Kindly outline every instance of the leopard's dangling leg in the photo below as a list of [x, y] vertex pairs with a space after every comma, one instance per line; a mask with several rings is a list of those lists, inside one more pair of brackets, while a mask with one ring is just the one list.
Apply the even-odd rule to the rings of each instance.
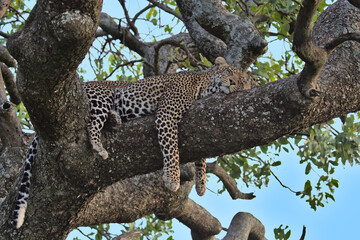
[[178, 140], [177, 121], [170, 115], [165, 113], [161, 110], [158, 110], [157, 114], [156, 125], [158, 132], [158, 138], [160, 146], [162, 152], [164, 157], [163, 165], [163, 179], [166, 187], [174, 192], [178, 190], [180, 186], [180, 174], [179, 161]]
[[195, 185], [196, 191], [199, 196], [203, 196], [205, 194], [206, 188], [206, 159], [201, 159], [203, 160], [197, 161], [195, 163]]
[[90, 136], [90, 140], [93, 150], [97, 152], [104, 160], [108, 158], [108, 153], [104, 148], [101, 142], [100, 136], [100, 132], [103, 127], [104, 123], [105, 122], [102, 122], [99, 116], [90, 115], [90, 120], [88, 123], [88, 131]]
[[108, 153], [102, 145], [100, 137], [101, 131], [108, 117], [112, 107], [112, 101], [104, 101], [104, 100], [100, 92], [98, 95], [94, 94], [90, 94], [91, 90], [86, 84], [84, 87], [88, 94], [90, 109], [90, 117], [87, 128], [90, 136], [90, 140], [93, 150], [99, 154], [103, 159], [108, 159]]
[[90, 137], [90, 141], [92, 145], [93, 150], [97, 152], [104, 160], [108, 158], [108, 153], [103, 146], [101, 142], [100, 135], [100, 133], [105, 123], [105, 121], [109, 121], [106, 123], [108, 123], [110, 127], [114, 127], [122, 123], [121, 118], [118, 113], [114, 110], [109, 110], [111, 111], [106, 112], [106, 116], [104, 117], [91, 113], [90, 118], [90, 120], [88, 124], [88, 129]]

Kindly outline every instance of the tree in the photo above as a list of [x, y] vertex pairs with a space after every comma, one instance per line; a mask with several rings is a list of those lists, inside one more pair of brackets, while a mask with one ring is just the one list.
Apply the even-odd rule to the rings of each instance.
[[[338, 182], [330, 177], [339, 160], [357, 163], [358, 141], [353, 135], [357, 127], [352, 118], [346, 122], [352, 130], [337, 135], [332, 150], [319, 147], [330, 140], [321, 139], [327, 133], [317, 125], [359, 110], [359, 44], [351, 40], [359, 41], [359, 12], [356, 1], [339, 0], [319, 15], [325, 6], [324, 2], [307, 0], [302, 1], [237, 1], [199, 0], [158, 1], [148, 0], [149, 4], [131, 18], [124, 1], [118, 1], [123, 7], [127, 27], [117, 23], [114, 17], [101, 12], [102, 1], [89, 0], [67, 1], [37, 1], [24, 25], [13, 22], [12, 31], [0, 34], [6, 39], [6, 46], [0, 53], [2, 78], [0, 85], [0, 128], [1, 150], [0, 161], [4, 167], [1, 180], [1, 198], [0, 237], [6, 239], [65, 239], [69, 231], [77, 227], [113, 222], [130, 222], [153, 213], [160, 219], [178, 219], [192, 230], [192, 239], [212, 239], [221, 231], [222, 225], [216, 218], [188, 197], [193, 184], [193, 162], [203, 158], [233, 154], [259, 145], [264, 153], [272, 142], [279, 149], [290, 143], [284, 136], [295, 138], [295, 143], [305, 143], [303, 161], [308, 163], [307, 172], [314, 166], [324, 170], [325, 175], [321, 176], [316, 188], [325, 183], [331, 191], [313, 195], [311, 182], [305, 182], [304, 191], [296, 193], [308, 200], [312, 208], [323, 205], [323, 198], [333, 198], [332, 193]], [[116, 70], [131, 64], [142, 63], [132, 68], [136, 78], [142, 65], [144, 76], [173, 72], [180, 68], [201, 68], [223, 55], [229, 63], [244, 71], [253, 70], [249, 75], [264, 83], [250, 90], [237, 92], [228, 96], [218, 95], [201, 100], [187, 112], [179, 127], [180, 154], [182, 166], [182, 185], [176, 193], [170, 192], [164, 187], [160, 177], [162, 165], [153, 116], [146, 117], [103, 131], [103, 143], [111, 156], [106, 162], [92, 152], [86, 130], [88, 106], [77, 70], [96, 37], [105, 39], [98, 58], [93, 61], [99, 79], [111, 77]], [[15, 232], [10, 224], [12, 209], [17, 190], [18, 172], [22, 165], [28, 135], [22, 132], [14, 105], [20, 103], [20, 95], [41, 142], [40, 150], [38, 154], [25, 225]], [[156, 9], [170, 13], [185, 24], [188, 33], [182, 33], [157, 41], [143, 42], [135, 24], [140, 15], [147, 11], [146, 18], [157, 26]], [[271, 69], [257, 59], [268, 49], [264, 36], [275, 35], [293, 43], [293, 49], [304, 62], [301, 72], [297, 73], [296, 67], [288, 66], [292, 53], [286, 55], [283, 62], [273, 65]], [[224, 169], [234, 177], [235, 165], [247, 157], [258, 157], [251, 150], [229, 157], [220, 157], [221, 165], [208, 164], [208, 171], [218, 175], [234, 198], [253, 198], [252, 194], [241, 193]], [[264, 225], [249, 213], [236, 213], [224, 239], [235, 239], [231, 236], [246, 239], [264, 239]], [[254, 179], [260, 181], [271, 173], [270, 167], [280, 164], [275, 162], [246, 169], [254, 173]], [[125, 48], [137, 53], [137, 57], [126, 62]], [[16, 87], [8, 67], [15, 67], [17, 60]], [[105, 55], [110, 61], [110, 74], [103, 71]], [[16, 0], [14, 9], [25, 11], [23, 4]], [[17, 11], [7, 18], [21, 18], [21, 12]], [[119, 40], [122, 44], [117, 50], [113, 48]], [[275, 82], [269, 71], [278, 75]], [[8, 101], [3, 81], [12, 104]], [[2, 1], [5, 7], [12, 1]], [[163, 30], [170, 32], [171, 25]], [[313, 30], [314, 16], [317, 23]]]

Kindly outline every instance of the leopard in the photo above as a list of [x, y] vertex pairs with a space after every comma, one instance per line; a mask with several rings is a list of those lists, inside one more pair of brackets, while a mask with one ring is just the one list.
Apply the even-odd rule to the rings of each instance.
[[[101, 131], [109, 118], [114, 119], [118, 125], [146, 115], [155, 114], [155, 122], [158, 140], [163, 157], [163, 173], [162, 177], [165, 187], [171, 191], [176, 192], [180, 186], [180, 172], [178, 138], [178, 125], [184, 114], [197, 100], [216, 93], [223, 93], [228, 94], [241, 89], [250, 89], [249, 85], [245, 83], [244, 76], [240, 70], [228, 64], [223, 57], [216, 57], [214, 66], [207, 71], [200, 72], [186, 71], [148, 77], [134, 82], [116, 81], [89, 81], [82, 84], [88, 98], [90, 113], [87, 129], [93, 151], [104, 160], [109, 159], [109, 154], [102, 144], [101, 139]], [[33, 140], [26, 158], [24, 172], [21, 182], [14, 212], [13, 223], [19, 229], [23, 223], [29, 195], [31, 171], [39, 144], [39, 139], [37, 135]], [[206, 191], [206, 160], [202, 159], [195, 162], [195, 183], [197, 195], [203, 196]]]

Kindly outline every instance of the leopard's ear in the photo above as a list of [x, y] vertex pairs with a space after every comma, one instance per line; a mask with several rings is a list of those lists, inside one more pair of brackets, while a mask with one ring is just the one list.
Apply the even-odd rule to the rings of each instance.
[[218, 57], [215, 59], [215, 63], [216, 67], [226, 66], [228, 65], [226, 61], [223, 57]]

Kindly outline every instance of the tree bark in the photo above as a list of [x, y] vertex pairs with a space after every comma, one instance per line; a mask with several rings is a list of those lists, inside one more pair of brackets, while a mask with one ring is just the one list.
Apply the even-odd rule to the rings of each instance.
[[[94, 37], [100, 16], [101, 1], [89, 0], [88, 1], [38, 1], [22, 31], [13, 35], [8, 43], [9, 50], [17, 60], [19, 65], [18, 82], [19, 92], [28, 110], [37, 133], [40, 137], [40, 152], [37, 157], [36, 165], [25, 225], [18, 231], [14, 231], [10, 225], [11, 213], [16, 194], [16, 184], [12, 187], [9, 194], [0, 207], [0, 239], [65, 239], [69, 231], [77, 225], [89, 222], [79, 221], [91, 216], [106, 221], [100, 208], [89, 212], [89, 199], [94, 199], [97, 193], [109, 185], [132, 178], [135, 184], [135, 176], [156, 171], [162, 168], [161, 155], [157, 140], [153, 115], [126, 123], [111, 131], [104, 131], [103, 136], [104, 147], [109, 151], [110, 157], [105, 162], [91, 151], [86, 132], [88, 108], [79, 80], [76, 75], [76, 68], [85, 55]], [[181, 163], [193, 162], [202, 158], [234, 153], [244, 149], [268, 143], [279, 137], [360, 109], [360, 70], [359, 66], [360, 47], [358, 43], [346, 42], [332, 52], [318, 79], [318, 87], [324, 94], [322, 98], [316, 101], [310, 100], [302, 95], [297, 87], [298, 75], [249, 90], [228, 95], [219, 94], [197, 101], [185, 115], [179, 126], [179, 143]], [[318, 19], [313, 34], [314, 41], [322, 45], [346, 32], [359, 32], [360, 11], [346, 1], [342, 0], [329, 7]], [[182, 181], [182, 190], [175, 194], [183, 195], [174, 204], [183, 204], [186, 199], [188, 181]], [[113, 197], [106, 197], [103, 202], [104, 206], [113, 204], [119, 207], [124, 203], [115, 201]], [[117, 215], [115, 221], [132, 219], [125, 210], [122, 216]], [[136, 217], [150, 205], [132, 209]], [[162, 207], [154, 195], [149, 197], [152, 201]], [[163, 194], [169, 194], [164, 187]], [[155, 210], [147, 208], [147, 213]], [[157, 184], [163, 185], [160, 179]], [[143, 191], [140, 187], [139, 194]]]

